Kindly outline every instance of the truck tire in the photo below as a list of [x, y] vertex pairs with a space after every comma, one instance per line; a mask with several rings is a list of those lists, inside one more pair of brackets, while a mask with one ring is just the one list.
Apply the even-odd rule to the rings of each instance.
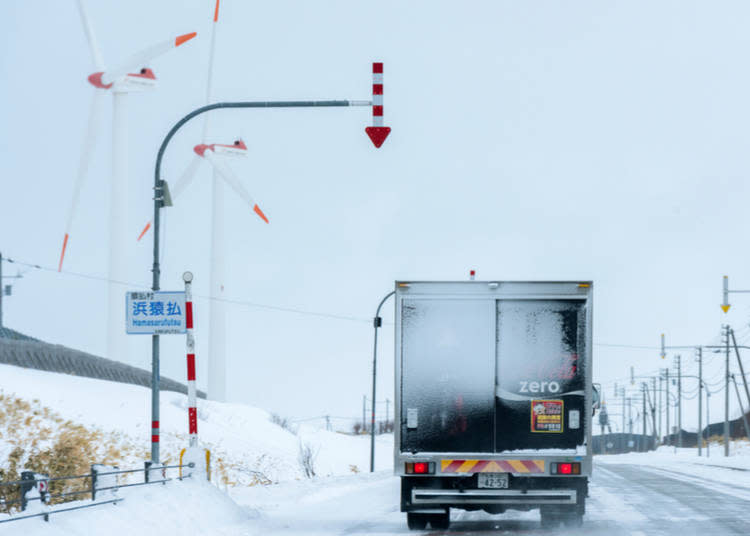
[[550, 511], [542, 507], [540, 514], [541, 514], [541, 528], [548, 529], [557, 528], [561, 520], [559, 515], [555, 512]]
[[445, 530], [449, 528], [450, 524], [450, 515], [449, 510], [443, 514], [429, 514], [429, 521], [432, 528], [436, 530]]
[[563, 523], [568, 527], [581, 527], [583, 524], [583, 515], [578, 513], [572, 513], [566, 514], [563, 518]]
[[426, 514], [413, 513], [409, 512], [407, 514], [407, 525], [410, 530], [423, 530], [426, 528], [428, 519]]

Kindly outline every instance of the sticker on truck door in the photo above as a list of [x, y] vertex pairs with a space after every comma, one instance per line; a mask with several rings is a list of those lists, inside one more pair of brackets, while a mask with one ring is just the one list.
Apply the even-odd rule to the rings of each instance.
[[531, 400], [531, 432], [544, 433], [563, 433], [563, 408], [564, 404], [563, 400]]

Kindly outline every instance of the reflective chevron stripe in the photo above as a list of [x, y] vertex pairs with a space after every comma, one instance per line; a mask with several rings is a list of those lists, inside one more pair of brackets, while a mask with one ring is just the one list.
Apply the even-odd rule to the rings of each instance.
[[488, 460], [441, 460], [441, 473], [468, 473], [491, 472], [524, 473], [545, 473], [545, 460], [500, 460], [496, 461]]

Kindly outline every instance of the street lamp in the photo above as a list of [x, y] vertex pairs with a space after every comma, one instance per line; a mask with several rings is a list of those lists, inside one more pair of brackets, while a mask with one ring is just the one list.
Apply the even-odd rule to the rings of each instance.
[[[382, 125], [383, 110], [382, 101], [382, 77], [383, 67], [382, 63], [373, 63], [373, 100], [282, 101], [259, 101], [221, 102], [200, 107], [186, 115], [171, 128], [160, 145], [155, 163], [153, 220], [154, 232], [152, 274], [152, 291], [160, 290], [160, 265], [159, 261], [160, 235], [160, 209], [171, 202], [167, 183], [160, 178], [163, 155], [169, 143], [180, 128], [197, 116], [216, 109], [249, 108], [263, 109], [274, 108], [310, 108], [372, 106], [374, 125], [365, 129], [374, 145], [379, 148], [390, 132], [390, 128]], [[159, 335], [155, 334], [152, 337], [152, 433], [151, 460], [154, 464], [159, 462], [159, 445], [158, 441], [159, 431]]]
[[[376, 314], [373, 320], [374, 332], [373, 366], [372, 393], [371, 431], [371, 444], [370, 467], [370, 472], [374, 472], [375, 432], [375, 415], [376, 383], [377, 346], [378, 328], [382, 326], [382, 319], [380, 316], [380, 310], [387, 299], [395, 294], [395, 289], [384, 296], [377, 307]], [[396, 418], [394, 414], [394, 422]]]

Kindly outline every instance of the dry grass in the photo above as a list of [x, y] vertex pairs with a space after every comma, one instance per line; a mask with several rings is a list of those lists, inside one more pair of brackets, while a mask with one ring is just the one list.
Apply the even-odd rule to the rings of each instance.
[[[35, 400], [29, 402], [11, 395], [0, 393], [0, 446], [8, 450], [7, 460], [0, 460], [0, 481], [11, 481], [20, 480], [21, 472], [27, 470], [52, 476], [76, 476], [90, 473], [90, 463], [103, 463], [109, 465], [120, 465], [125, 460], [146, 458], [146, 450], [136, 447], [134, 442], [122, 434], [106, 433], [96, 429], [91, 429], [64, 419]], [[77, 479], [51, 482], [49, 488], [52, 495], [77, 492], [90, 492], [90, 478]], [[19, 486], [2, 486], [0, 490], [0, 498], [10, 502], [19, 499]], [[76, 496], [52, 498], [52, 504], [86, 498], [85, 494]]]

